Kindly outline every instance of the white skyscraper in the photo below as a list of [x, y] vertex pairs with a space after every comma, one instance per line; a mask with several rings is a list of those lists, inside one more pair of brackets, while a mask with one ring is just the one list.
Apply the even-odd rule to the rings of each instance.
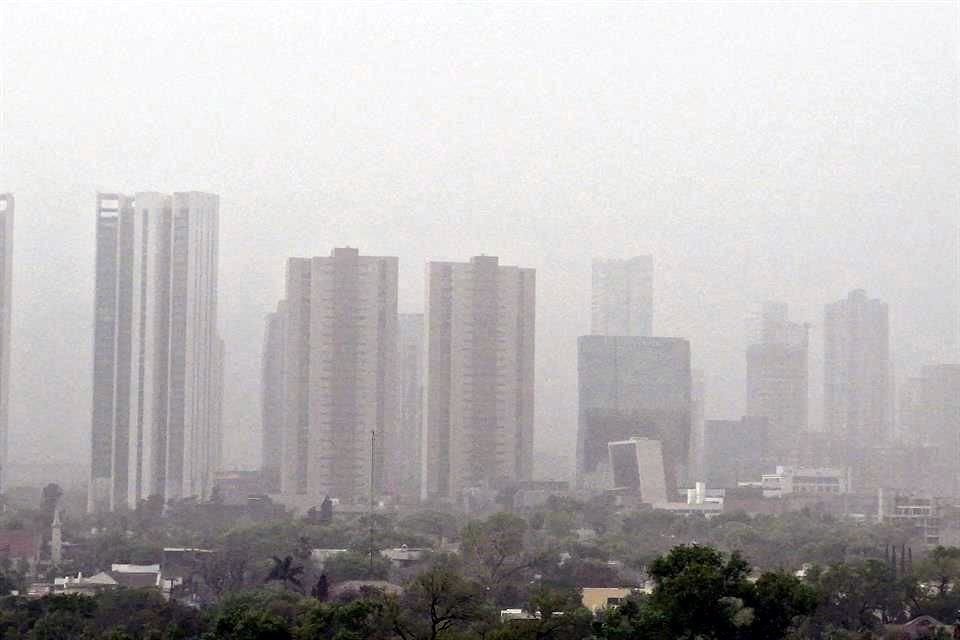
[[[365, 502], [369, 496], [372, 458], [375, 491], [383, 491], [385, 464], [383, 442], [392, 439], [397, 420], [397, 312], [398, 258], [361, 256], [355, 248], [336, 248], [329, 257], [291, 258], [286, 265], [284, 379], [284, 425], [282, 440], [280, 481], [283, 494], [304, 496], [319, 503], [326, 495], [344, 501]], [[376, 445], [371, 453], [371, 433], [376, 433]]]
[[15, 201], [12, 194], [0, 194], [0, 248], [0, 300], [0, 491], [6, 491], [8, 422], [9, 416], [9, 390], [11, 331], [13, 229]]
[[194, 192], [172, 194], [139, 193], [134, 197], [117, 194], [98, 194], [93, 383], [91, 480], [87, 505], [92, 512], [136, 505], [138, 501], [157, 494], [165, 500], [209, 496], [213, 473], [220, 457], [223, 346], [217, 331], [217, 295], [219, 200], [217, 195]]
[[592, 274], [592, 314], [591, 335], [620, 336], [651, 336], [653, 332], [653, 264], [651, 256], [639, 256], [624, 260], [594, 260]]
[[535, 273], [534, 269], [498, 265], [497, 257], [474, 257], [469, 263], [431, 262], [427, 266], [426, 341], [427, 380], [425, 385], [424, 420], [426, 476], [422, 490], [426, 497], [457, 498], [464, 488], [491, 487], [499, 482], [531, 479], [532, 469], [534, 379]]

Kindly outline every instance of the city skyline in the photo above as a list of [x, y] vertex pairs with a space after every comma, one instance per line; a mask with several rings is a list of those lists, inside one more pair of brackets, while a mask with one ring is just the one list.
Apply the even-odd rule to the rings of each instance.
[[[149, 187], [165, 192], [186, 185], [222, 195], [221, 321], [227, 346], [227, 462], [249, 468], [259, 461], [258, 385], [263, 316], [283, 293], [276, 265], [287, 255], [321, 255], [336, 245], [401, 258], [399, 311], [422, 311], [425, 261], [485, 254], [539, 269], [540, 299], [537, 398], [538, 445], [554, 458], [573, 455], [576, 427], [575, 336], [588, 333], [591, 259], [654, 255], [656, 334], [689, 337], [695, 366], [705, 371], [708, 417], [736, 419], [745, 413], [742, 310], [755, 300], [783, 300], [796, 318], [810, 321], [810, 427], [822, 430], [822, 305], [860, 287], [889, 302], [896, 377], [900, 381], [956, 349], [958, 155], [955, 6], [944, 3], [913, 6], [745, 7], [634, 6], [607, 10], [468, 8], [456, 15], [425, 7], [419, 21], [393, 8], [300, 11], [288, 5], [237, 12], [196, 9], [188, 19], [156, 8], [119, 12], [107, 5], [30, 10], [6, 5], [0, 56], [4, 80], [0, 189], [16, 193], [18, 217], [13, 324], [10, 443], [14, 461], [67, 463], [88, 457], [89, 431], [74, 417], [89, 413], [93, 265], [90, 203], [95, 191]], [[88, 35], [115, 24], [114, 37], [90, 48]], [[152, 93], [119, 78], [140, 78], [171, 89]], [[525, 35], [545, 24], [549, 37], [532, 42]], [[562, 45], [569, 38], [582, 44], [582, 57]], [[149, 47], [137, 36], [151, 23]], [[49, 54], [59, 65], [36, 65]], [[744, 35], [744, 20], [758, 27]]]

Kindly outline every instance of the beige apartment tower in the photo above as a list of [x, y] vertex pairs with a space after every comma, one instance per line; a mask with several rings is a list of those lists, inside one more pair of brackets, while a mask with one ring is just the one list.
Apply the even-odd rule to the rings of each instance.
[[140, 500], [156, 495], [167, 501], [193, 497], [204, 499], [211, 494], [213, 473], [220, 461], [224, 347], [217, 331], [217, 306], [219, 197], [211, 193], [181, 193], [98, 194], [96, 213], [96, 251], [91, 473], [87, 504], [91, 512], [135, 507]]
[[425, 498], [458, 498], [464, 489], [479, 487], [492, 488], [501, 483], [532, 478], [534, 382], [535, 273], [534, 269], [499, 265], [497, 257], [480, 256], [467, 263], [435, 262], [428, 263], [425, 322], [426, 340], [426, 374], [424, 410], [424, 479], [422, 490]]
[[321, 501], [326, 495], [344, 502], [366, 502], [371, 490], [371, 474], [374, 493], [383, 493], [386, 473], [383, 442], [392, 439], [397, 420], [397, 311], [398, 259], [394, 257], [361, 256], [355, 248], [336, 248], [329, 257], [291, 258], [287, 261], [284, 311], [283, 400], [284, 415], [280, 457], [281, 493]]

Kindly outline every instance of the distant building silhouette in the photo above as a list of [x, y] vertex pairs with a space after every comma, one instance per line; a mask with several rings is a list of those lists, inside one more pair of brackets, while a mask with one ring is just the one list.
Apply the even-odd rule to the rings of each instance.
[[770, 424], [766, 417], [744, 417], [739, 420], [707, 420], [705, 424], [704, 455], [705, 477], [708, 486], [716, 488], [736, 488], [739, 482], [750, 481], [758, 481], [763, 473], [771, 471], [776, 465], [776, 458], [770, 455]]
[[[287, 261], [285, 298], [284, 411], [281, 484], [282, 493], [320, 498], [327, 495], [345, 502], [366, 502], [370, 492], [371, 461], [374, 466], [374, 492], [384, 491], [384, 442], [396, 427], [397, 414], [396, 387], [398, 258], [392, 257], [361, 256], [355, 248], [336, 248], [329, 257], [291, 258]], [[377, 433], [372, 462], [371, 458], [371, 432]]]
[[578, 481], [582, 484], [591, 484], [590, 474], [602, 472], [607, 462], [608, 443], [626, 440], [635, 436], [659, 440], [662, 445], [668, 493], [671, 497], [686, 480], [691, 428], [691, 376], [689, 343], [686, 339], [620, 336], [581, 336], [578, 342], [579, 414], [577, 460]]
[[930, 365], [922, 368], [920, 375], [907, 381], [901, 398], [900, 409], [901, 436], [911, 443], [922, 447], [929, 453], [925, 464], [932, 478], [932, 486], [924, 487], [917, 485], [910, 487], [915, 490], [924, 489], [937, 495], [960, 497], [960, 365]]
[[387, 445], [387, 470], [392, 492], [398, 496], [403, 503], [414, 504], [420, 501], [422, 474], [423, 425], [424, 347], [424, 314], [400, 314], [398, 326], [398, 369], [399, 421], [395, 439]]
[[208, 498], [220, 454], [223, 347], [217, 331], [217, 304], [219, 197], [213, 194], [190, 192], [173, 194], [139, 193], [134, 197], [118, 194], [98, 194], [96, 217], [96, 257], [91, 472], [88, 501], [90, 511], [114, 509], [123, 506], [135, 507], [138, 501], [157, 494], [166, 501], [190, 497]]
[[431, 262], [427, 268], [426, 349], [427, 375], [425, 386], [424, 423], [426, 476], [422, 490], [426, 497], [457, 498], [465, 488], [490, 487], [502, 481], [530, 480], [533, 461], [535, 270], [501, 265], [495, 256], [473, 257], [469, 263]]
[[608, 259], [594, 259], [592, 270], [592, 308], [591, 331], [592, 335], [623, 336], [651, 336], [653, 332], [653, 262], [651, 256], [640, 256], [624, 260]]
[[13, 194], [0, 194], [0, 492], [7, 490], [7, 452], [9, 413], [9, 387], [11, 338], [12, 280], [12, 266], [15, 202]]
[[748, 335], [749, 343], [746, 352], [747, 374], [747, 416], [765, 416], [769, 421], [769, 443], [782, 462], [795, 453], [797, 437], [808, 428], [808, 326], [789, 321], [787, 304], [766, 301], [749, 320]]
[[857, 481], [859, 470], [863, 468], [866, 447], [885, 441], [890, 436], [891, 404], [888, 306], [878, 299], [870, 299], [863, 290], [854, 290], [847, 298], [825, 306], [824, 339], [824, 420], [826, 431], [840, 440], [843, 444], [846, 461], [854, 470], [854, 491], [858, 490]]
[[285, 393], [284, 389], [285, 369], [284, 365], [286, 312], [285, 301], [279, 301], [276, 311], [266, 315], [261, 365], [261, 473], [264, 490], [271, 493], [279, 493], [281, 489], [282, 445], [284, 422]]

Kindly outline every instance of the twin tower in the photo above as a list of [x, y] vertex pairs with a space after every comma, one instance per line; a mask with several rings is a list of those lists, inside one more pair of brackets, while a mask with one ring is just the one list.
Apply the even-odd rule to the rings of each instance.
[[91, 482], [88, 493], [88, 509], [95, 512], [135, 506], [149, 496], [160, 496], [165, 502], [189, 497], [204, 498], [212, 493], [213, 473], [220, 465], [224, 346], [217, 330], [219, 196], [191, 191], [184, 193], [97, 194]]
[[477, 256], [467, 263], [431, 262], [427, 265], [425, 314], [397, 313], [398, 258], [361, 256], [356, 249], [338, 248], [328, 257], [290, 258], [286, 265], [284, 298], [267, 320], [263, 364], [263, 469], [269, 488], [293, 506], [308, 506], [327, 494], [344, 502], [365, 502], [372, 493], [412, 503], [422, 499], [457, 499], [464, 490], [528, 479], [532, 476], [534, 377], [535, 270], [499, 265], [497, 257]]

